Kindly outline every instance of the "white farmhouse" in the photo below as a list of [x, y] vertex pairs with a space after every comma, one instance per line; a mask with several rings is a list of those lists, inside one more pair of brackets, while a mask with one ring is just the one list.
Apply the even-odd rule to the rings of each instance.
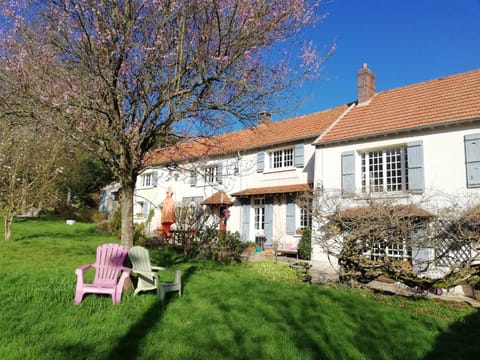
[[345, 105], [310, 115], [272, 123], [270, 113], [261, 114], [258, 126], [205, 139], [195, 139], [168, 149], [152, 153], [148, 159], [149, 167], [139, 176], [135, 194], [135, 221], [145, 221], [151, 209], [154, 209], [154, 216], [150, 226], [152, 232], [161, 225], [161, 214], [160, 207], [168, 187], [172, 187], [174, 201], [178, 207], [193, 201], [209, 206], [221, 217], [225, 209], [229, 207], [229, 216], [224, 225], [227, 231], [240, 233], [242, 241], [249, 242], [256, 241], [265, 248], [271, 248], [275, 242], [287, 247], [295, 248], [301, 235], [301, 229], [310, 226], [310, 218], [308, 209], [300, 207], [295, 200], [298, 195], [310, 190], [314, 181], [315, 147], [312, 142], [349, 108]]
[[[194, 139], [165, 150], [152, 152], [147, 160], [148, 166], [138, 179], [135, 195], [135, 222], [144, 221], [153, 208], [154, 214], [149, 230], [153, 232], [160, 227], [161, 205], [168, 187], [172, 187], [174, 201], [179, 206], [194, 201], [210, 207], [221, 217], [225, 209], [229, 208], [229, 217], [223, 225], [226, 230], [240, 233], [242, 241], [258, 241], [268, 248], [277, 243], [284, 247], [295, 247], [300, 237], [301, 229], [312, 226], [309, 209], [300, 206], [296, 200], [299, 195], [314, 189], [350, 194], [351, 206], [355, 207], [355, 200], [367, 196], [385, 196], [399, 199], [417, 197], [431, 199], [423, 206], [426, 210], [450, 205], [448, 199], [454, 198], [459, 203], [476, 202], [480, 194], [480, 69], [399, 88], [380, 92], [375, 92], [375, 76], [365, 63], [358, 73], [358, 101], [309, 115], [272, 123], [269, 113], [260, 114], [258, 126], [205, 139]], [[330, 265], [322, 249], [316, 246], [312, 254], [312, 261], [326, 270]]]
[[[365, 63], [358, 73], [358, 101], [324, 133], [316, 140], [315, 186], [327, 191], [349, 194], [353, 206], [364, 197], [373, 196], [412, 200], [412, 196], [421, 199], [423, 209], [430, 210], [448, 206], [454, 201], [458, 204], [479, 203], [480, 187], [480, 69], [382, 92], [375, 93], [375, 77]], [[317, 246], [313, 255], [314, 260], [328, 266], [324, 253]]]

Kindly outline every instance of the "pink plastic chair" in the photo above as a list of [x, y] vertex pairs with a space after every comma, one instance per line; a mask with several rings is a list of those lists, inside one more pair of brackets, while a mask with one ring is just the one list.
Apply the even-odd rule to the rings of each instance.
[[[123, 263], [128, 253], [127, 249], [120, 245], [111, 243], [98, 246], [96, 252], [96, 262], [93, 264], [84, 265], [76, 269], [77, 281], [75, 297], [75, 304], [80, 304], [83, 298], [86, 293], [106, 294], [110, 294], [112, 297], [113, 304], [118, 304], [120, 301], [125, 280], [130, 276], [131, 269], [123, 266]], [[92, 283], [84, 283], [84, 275], [85, 271], [91, 268], [95, 268], [95, 275]]]

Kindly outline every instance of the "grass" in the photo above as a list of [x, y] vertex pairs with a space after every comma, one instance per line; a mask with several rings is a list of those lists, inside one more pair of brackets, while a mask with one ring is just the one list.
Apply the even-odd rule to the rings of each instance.
[[286, 359], [461, 359], [478, 357], [477, 341], [480, 335], [480, 313], [464, 304], [405, 299], [374, 294], [365, 291], [305, 285], [286, 280], [290, 275], [282, 267], [280, 280], [274, 278], [276, 264], [258, 264], [247, 266], [223, 266], [202, 262], [177, 263], [183, 270], [184, 293], [182, 299], [171, 293], [165, 305], [158, 304], [154, 293], [133, 297], [132, 292], [124, 292], [121, 304], [113, 306], [108, 296], [86, 296], [80, 307], [72, 305], [76, 280], [74, 269], [79, 265], [93, 262], [97, 245], [117, 239], [96, 233], [93, 226], [79, 223], [69, 226], [60, 221], [40, 220], [21, 220], [15, 224], [13, 238], [10, 242], [0, 241], [0, 359]]

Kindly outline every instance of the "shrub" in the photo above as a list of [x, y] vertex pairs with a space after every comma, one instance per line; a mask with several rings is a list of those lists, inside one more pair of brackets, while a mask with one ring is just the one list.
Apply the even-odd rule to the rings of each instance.
[[121, 237], [121, 209], [119, 206], [113, 215], [112, 218], [110, 222], [110, 232], [119, 238]]
[[306, 260], [310, 260], [311, 258], [311, 253], [312, 249], [311, 242], [311, 231], [309, 228], [305, 228], [304, 230], [303, 228], [302, 236], [299, 242], [299, 250], [298, 248], [300, 258]]
[[222, 231], [218, 231], [218, 239], [214, 248], [213, 259], [219, 262], [241, 262], [241, 255], [249, 244], [240, 241], [240, 234], [237, 232], [233, 233]]
[[77, 220], [84, 222], [91, 223], [99, 224], [103, 222], [105, 219], [105, 214], [95, 209], [91, 208], [87, 208], [83, 207], [78, 210], [77, 215]]
[[57, 215], [66, 220], [67, 219], [76, 219], [76, 209], [74, 206], [65, 204], [57, 208], [55, 212], [56, 212]]

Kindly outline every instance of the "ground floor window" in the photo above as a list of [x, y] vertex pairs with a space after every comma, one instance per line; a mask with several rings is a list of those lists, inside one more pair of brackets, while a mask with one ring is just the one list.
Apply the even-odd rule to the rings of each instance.
[[374, 241], [367, 245], [368, 250], [364, 252], [364, 255], [370, 257], [370, 259], [375, 261], [380, 260], [386, 257], [391, 260], [410, 260], [412, 256], [412, 251], [411, 247], [407, 246], [406, 241], [402, 240], [398, 242], [388, 244], [386, 241], [380, 240]]
[[312, 219], [311, 212], [311, 206], [308, 204], [303, 204], [303, 205], [299, 207], [299, 227], [300, 229], [311, 228]]
[[264, 230], [265, 220], [265, 212], [264, 199], [262, 198], [257, 198], [253, 200], [254, 218], [254, 229], [257, 230]]

